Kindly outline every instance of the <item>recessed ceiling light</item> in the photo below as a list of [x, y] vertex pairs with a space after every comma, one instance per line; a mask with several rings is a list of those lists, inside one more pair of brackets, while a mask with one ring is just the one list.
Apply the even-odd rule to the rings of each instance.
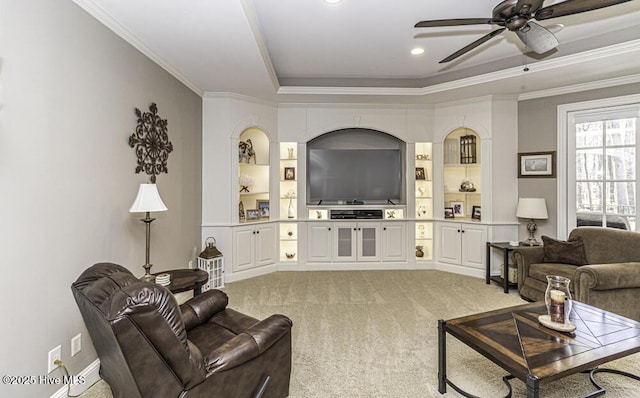
[[341, 2], [343, 0], [324, 0], [325, 3], [330, 4], [336, 4]]
[[426, 51], [422, 48], [417, 47], [413, 49], [412, 48], [411, 53], [413, 55], [420, 55], [424, 53]]

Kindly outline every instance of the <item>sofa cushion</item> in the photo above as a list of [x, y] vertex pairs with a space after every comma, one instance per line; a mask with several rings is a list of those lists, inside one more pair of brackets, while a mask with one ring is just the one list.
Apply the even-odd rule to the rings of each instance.
[[574, 237], [567, 241], [562, 241], [551, 238], [547, 236], [542, 236], [544, 252], [543, 262], [548, 263], [555, 263], [570, 264], [579, 266], [588, 264], [585, 256], [584, 243], [581, 237], [579, 236]]

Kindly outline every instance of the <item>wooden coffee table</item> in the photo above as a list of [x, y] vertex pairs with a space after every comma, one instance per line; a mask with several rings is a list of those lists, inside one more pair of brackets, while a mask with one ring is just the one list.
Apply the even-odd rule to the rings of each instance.
[[446, 376], [446, 334], [448, 333], [475, 350], [508, 372], [503, 379], [509, 387], [509, 397], [511, 394], [511, 387], [508, 380], [516, 377], [526, 384], [528, 398], [535, 398], [539, 397], [540, 383], [553, 381], [580, 372], [590, 372], [591, 381], [599, 390], [590, 395], [591, 397], [604, 394], [604, 389], [594, 380], [594, 375], [599, 372], [615, 373], [640, 380], [638, 376], [615, 370], [595, 368], [599, 365], [640, 351], [640, 323], [624, 317], [578, 302], [574, 301], [570, 319], [577, 327], [575, 332], [570, 334], [558, 332], [543, 326], [538, 322], [538, 316], [546, 313], [545, 303], [532, 303], [463, 317], [450, 320], [439, 320], [438, 346], [439, 374], [439, 392], [445, 394], [448, 385], [466, 397], [474, 397], [452, 383]]

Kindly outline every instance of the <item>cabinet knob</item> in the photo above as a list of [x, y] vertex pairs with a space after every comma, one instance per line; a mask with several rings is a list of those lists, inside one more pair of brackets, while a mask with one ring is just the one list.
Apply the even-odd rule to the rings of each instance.
[[464, 233], [466, 231], [463, 230], [460, 232]]
[[331, 227], [328, 227], [329, 232], [331, 229]]
[[456, 231], [460, 233], [462, 231], [459, 229]]
[[382, 229], [386, 231], [386, 227], [382, 227], [384, 228]]
[[261, 231], [256, 231], [256, 234], [259, 234], [260, 232]]

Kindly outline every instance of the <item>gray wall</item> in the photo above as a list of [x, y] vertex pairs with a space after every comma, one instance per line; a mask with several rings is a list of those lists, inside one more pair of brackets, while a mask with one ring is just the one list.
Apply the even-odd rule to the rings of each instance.
[[[630, 84], [608, 88], [522, 101], [518, 105], [518, 152], [557, 151], [557, 109], [558, 105], [635, 94], [640, 93], [640, 84]], [[518, 185], [519, 197], [545, 197], [550, 219], [537, 222], [538, 226], [537, 239], [542, 235], [557, 236], [557, 180], [549, 178], [521, 178]], [[522, 239], [527, 236], [526, 223], [522, 219], [518, 236]]]
[[[30, 0], [0, 0], [0, 254], [1, 276], [0, 301], [2, 308], [0, 371], [3, 375], [45, 375], [48, 350], [62, 344], [62, 358], [72, 374], [77, 374], [97, 358], [70, 290], [70, 285], [85, 268], [96, 262], [110, 261], [122, 264], [138, 276], [143, 272], [145, 233], [140, 214], [130, 214], [128, 210], [135, 197], [139, 184], [148, 180], [146, 175], [134, 173], [136, 157], [126, 141], [136, 127], [135, 106], [145, 111], [153, 101], [157, 103], [161, 117], [168, 119], [169, 136], [175, 148], [168, 161], [169, 173], [158, 176], [158, 189], [169, 211], [153, 214], [157, 219], [152, 225], [151, 259], [154, 272], [186, 266], [200, 242], [201, 198], [201, 139], [202, 99], [70, 1]], [[11, 386], [0, 383], [0, 397], [47, 397], [63, 386], [57, 385]], [[82, 352], [73, 358], [70, 354], [70, 339], [80, 332], [84, 335]], [[62, 377], [61, 369], [51, 375]]]

